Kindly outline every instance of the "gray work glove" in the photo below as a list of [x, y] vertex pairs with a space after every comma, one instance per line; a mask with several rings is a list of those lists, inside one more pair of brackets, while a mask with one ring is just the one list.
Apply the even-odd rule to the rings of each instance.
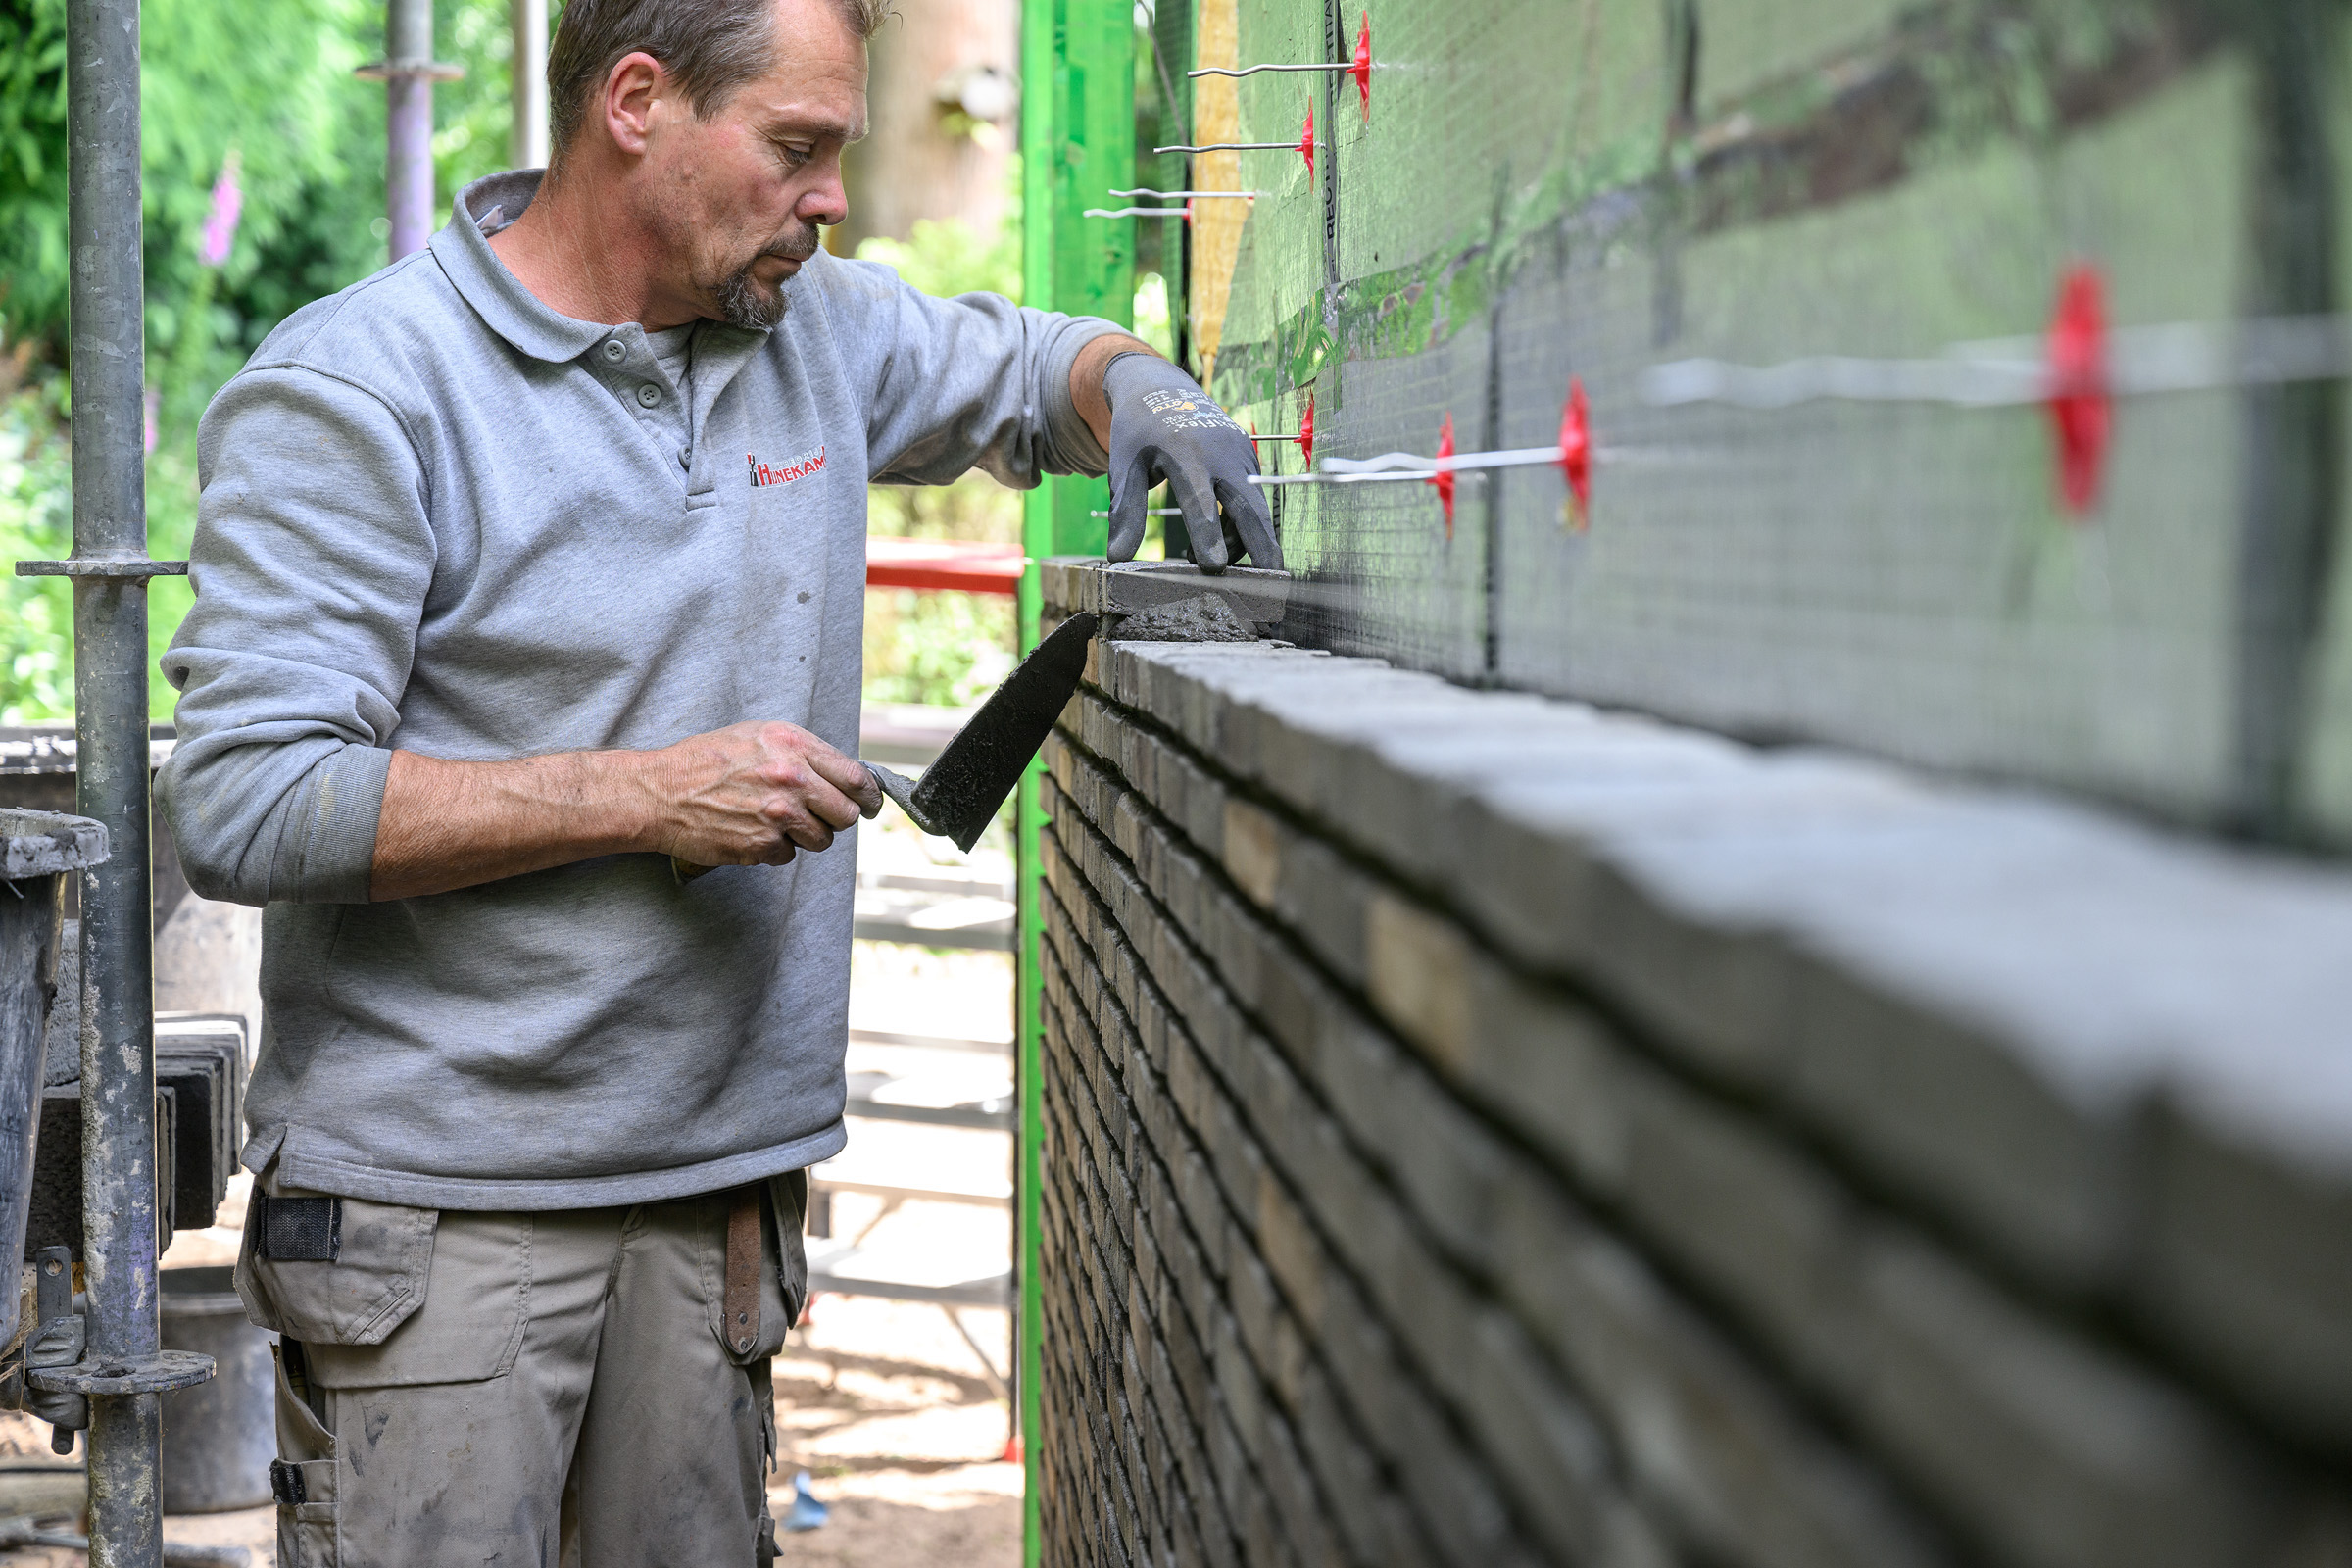
[[1251, 438], [1180, 368], [1155, 355], [1131, 351], [1112, 358], [1102, 383], [1111, 410], [1109, 560], [1130, 561], [1144, 538], [1148, 492], [1163, 479], [1182, 514], [1194, 560], [1204, 572], [1217, 573], [1242, 554], [1257, 566], [1280, 569], [1282, 559], [1266, 501], [1247, 477], [1260, 472]]

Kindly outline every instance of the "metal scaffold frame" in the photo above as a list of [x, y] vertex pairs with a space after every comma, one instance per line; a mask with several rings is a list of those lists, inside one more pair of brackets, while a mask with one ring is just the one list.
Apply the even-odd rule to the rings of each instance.
[[[1128, 0], [1026, 0], [1022, 23], [1024, 234], [1024, 303], [1040, 309], [1098, 316], [1131, 326], [1134, 295], [1133, 224], [1085, 214], [1103, 188], [1135, 183], [1135, 22]], [[1032, 761], [1016, 793], [1019, 952], [1016, 1083], [1020, 1117], [1015, 1172], [1018, 1302], [1016, 1396], [1025, 1465], [1024, 1562], [1032, 1568], [1040, 1563], [1040, 1382], [1042, 1327], [1039, 1263], [1042, 1128], [1041, 806], [1042, 762]], [[1025, 498], [1023, 542], [1029, 560], [1018, 596], [1021, 649], [1026, 654], [1041, 638], [1042, 592], [1039, 560], [1055, 554], [1102, 554], [1106, 544], [1107, 482], [1103, 479], [1049, 476]]]
[[146, 550], [139, 0], [69, 0], [68, 23], [73, 471], [71, 560], [19, 564], [74, 580], [77, 811], [106, 825], [111, 856], [83, 876], [80, 917], [83, 1249], [86, 1304], [72, 1333], [50, 1334], [53, 1319], [74, 1317], [69, 1288], [46, 1293], [40, 1345], [28, 1359], [27, 1381], [40, 1409], [64, 1429], [86, 1419], [90, 1562], [98, 1568], [161, 1568], [163, 1544], [159, 1463], [162, 1393], [212, 1377], [211, 1357], [162, 1349], [160, 1329], [147, 618], [148, 580], [187, 566], [151, 561]]

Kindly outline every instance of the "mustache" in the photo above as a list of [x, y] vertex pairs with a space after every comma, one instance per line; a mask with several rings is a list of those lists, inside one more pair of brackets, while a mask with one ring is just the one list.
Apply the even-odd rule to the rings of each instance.
[[813, 225], [805, 225], [800, 233], [764, 248], [754, 257], [752, 261], [772, 257], [804, 263], [822, 247], [821, 232]]

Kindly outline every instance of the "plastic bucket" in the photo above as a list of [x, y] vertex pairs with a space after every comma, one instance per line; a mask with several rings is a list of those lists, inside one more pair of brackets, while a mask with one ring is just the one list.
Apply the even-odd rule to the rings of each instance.
[[270, 1500], [270, 1464], [275, 1456], [274, 1375], [270, 1335], [249, 1321], [227, 1266], [166, 1269], [160, 1273], [162, 1341], [165, 1348], [213, 1355], [218, 1370], [213, 1381], [162, 1396], [161, 1492], [165, 1513], [214, 1512], [258, 1506]]

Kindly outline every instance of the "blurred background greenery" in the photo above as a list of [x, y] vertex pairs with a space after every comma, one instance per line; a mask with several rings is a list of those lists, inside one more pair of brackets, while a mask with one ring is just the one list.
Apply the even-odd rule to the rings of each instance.
[[[151, 553], [166, 559], [186, 555], [196, 516], [195, 427], [205, 404], [285, 315], [385, 266], [383, 86], [354, 76], [356, 67], [382, 56], [383, 9], [371, 0], [144, 0], [141, 37]], [[0, 564], [70, 553], [70, 395], [65, 361], [67, 174], [64, 0], [0, 0]], [[868, 593], [868, 696], [887, 701], [964, 704], [987, 690], [1008, 664], [1013, 635], [1010, 601], [886, 590]], [[512, 37], [507, 0], [436, 0], [436, 54], [465, 68], [463, 78], [436, 85], [434, 145], [439, 199], [508, 164]], [[0, 576], [0, 724], [72, 716], [71, 589], [64, 579]], [[917, 220], [905, 238], [865, 237], [857, 249], [936, 294], [986, 288], [1019, 298], [1018, 161], [997, 164], [1012, 194], [982, 221]], [[937, 491], [875, 487], [872, 531], [924, 537], [1017, 540], [1020, 499], [978, 474]], [[152, 645], [159, 656], [191, 602], [185, 579], [162, 578], [151, 589]], [[1164, 290], [1152, 274], [1139, 295], [1139, 325], [1164, 349], [1168, 343]], [[220, 238], [220, 187], [225, 171], [236, 190], [232, 236], [217, 263], [207, 259], [207, 220]], [[155, 715], [168, 718], [173, 694], [158, 675], [151, 684]]]

